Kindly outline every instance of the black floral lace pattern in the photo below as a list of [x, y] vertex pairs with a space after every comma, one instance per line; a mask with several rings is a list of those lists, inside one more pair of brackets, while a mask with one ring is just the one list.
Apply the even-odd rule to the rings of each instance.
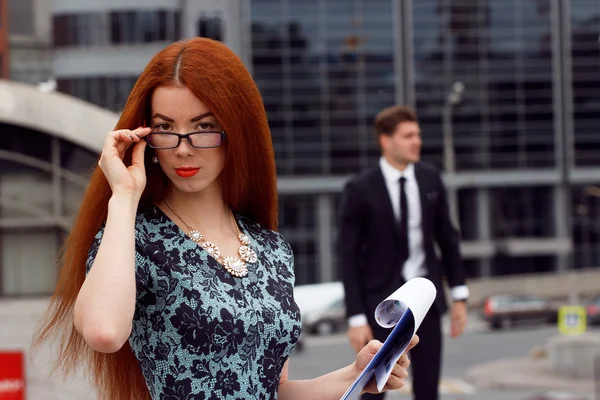
[[[248, 275], [240, 279], [229, 275], [216, 260], [190, 239], [159, 208], [155, 208], [138, 216], [136, 223], [136, 269], [137, 301], [132, 330], [129, 342], [138, 361], [153, 399], [169, 400], [226, 399], [276, 399], [279, 381], [282, 369], [300, 335], [300, 312], [293, 298], [294, 273], [293, 252], [281, 234], [263, 228], [240, 215], [236, 218], [241, 230], [251, 238], [251, 246], [259, 256], [258, 262], [250, 265]], [[88, 272], [91, 267], [101, 241], [103, 230], [100, 230], [89, 252], [87, 263]]]

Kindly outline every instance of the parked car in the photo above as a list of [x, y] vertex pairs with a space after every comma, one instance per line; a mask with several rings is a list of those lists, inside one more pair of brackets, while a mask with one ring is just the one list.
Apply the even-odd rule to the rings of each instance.
[[535, 296], [524, 294], [514, 294], [512, 295], [503, 295], [491, 296], [485, 300], [482, 312], [483, 319], [487, 321], [491, 329], [499, 329], [515, 325], [516, 324], [528, 321], [543, 321], [549, 323], [553, 323], [557, 322], [558, 316], [558, 308], [548, 300]]
[[600, 296], [597, 297], [589, 301], [586, 306], [587, 320], [588, 325], [595, 325], [600, 324]]
[[303, 328], [303, 332], [311, 334], [325, 335], [338, 332], [346, 327], [346, 322], [344, 298], [344, 290], [341, 282], [319, 283], [321, 284], [300, 285], [294, 288], [294, 292], [295, 300], [301, 311]]
[[340, 298], [325, 306], [322, 312], [307, 313], [305, 316], [305, 325], [310, 333], [320, 335], [326, 335], [336, 333], [345, 329], [346, 327], [346, 319], [344, 299]]

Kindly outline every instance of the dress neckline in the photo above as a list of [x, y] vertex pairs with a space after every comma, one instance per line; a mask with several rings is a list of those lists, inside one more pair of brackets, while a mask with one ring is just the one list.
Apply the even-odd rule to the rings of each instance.
[[[153, 204], [154, 214], [162, 218], [168, 224], [175, 227], [179, 236], [183, 236], [185, 240], [191, 242], [197, 248], [202, 252], [205, 252], [219, 267], [224, 268], [222, 264], [203, 248], [200, 244], [195, 242], [182, 230], [180, 226], [176, 223], [166, 214], [164, 210], [155, 204]], [[255, 245], [255, 242], [253, 238], [248, 232], [244, 223], [242, 220], [242, 216], [237, 213], [233, 212], [234, 219], [241, 233], [245, 235], [249, 238], [253, 245]]]

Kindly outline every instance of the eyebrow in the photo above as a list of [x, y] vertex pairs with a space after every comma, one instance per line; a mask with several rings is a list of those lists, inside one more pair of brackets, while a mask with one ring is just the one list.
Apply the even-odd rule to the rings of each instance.
[[[195, 122], [204, 118], [208, 116], [214, 116], [212, 112], [207, 112], [193, 118], [189, 121], [194, 122]], [[152, 119], [159, 118], [172, 123], [176, 122], [174, 120], [161, 114], [157, 113], [152, 116]]]

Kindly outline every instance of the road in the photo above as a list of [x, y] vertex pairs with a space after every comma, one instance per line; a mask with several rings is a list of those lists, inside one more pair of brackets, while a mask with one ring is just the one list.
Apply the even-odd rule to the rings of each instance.
[[[545, 344], [548, 339], [557, 333], [556, 328], [547, 326], [523, 326], [500, 332], [492, 332], [472, 317], [470, 327], [461, 338], [451, 339], [446, 335], [444, 341], [444, 355], [443, 378], [441, 385], [442, 400], [525, 400], [538, 393], [529, 392], [495, 391], [478, 389], [462, 380], [469, 368], [479, 363], [504, 358], [519, 357], [528, 354], [532, 347]], [[354, 354], [349, 348], [346, 337], [342, 334], [325, 337], [306, 337], [305, 352], [294, 354], [290, 361], [290, 379], [307, 379], [332, 371], [354, 361]], [[409, 384], [407, 388], [388, 396], [389, 399], [409, 399]]]

